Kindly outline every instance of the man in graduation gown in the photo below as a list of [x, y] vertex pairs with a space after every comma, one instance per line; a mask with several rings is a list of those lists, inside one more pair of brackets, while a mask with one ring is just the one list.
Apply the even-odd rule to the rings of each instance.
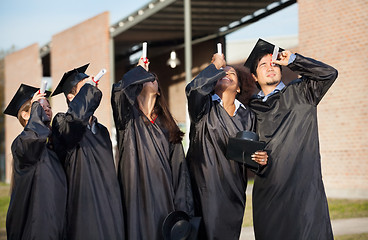
[[[145, 239], [159, 240], [163, 239], [162, 226], [165, 218], [170, 212], [180, 210], [193, 217], [193, 203], [190, 180], [181, 140], [181, 132], [172, 118], [169, 122], [176, 127], [170, 127], [168, 119], [170, 112], [165, 115], [163, 111], [157, 110], [156, 106], [167, 107], [162, 104], [160, 89], [155, 97], [155, 106], [154, 111], [157, 115], [152, 119], [143, 112], [137, 100], [138, 96], [142, 96], [142, 92], [145, 87], [158, 84], [155, 76], [148, 71], [148, 64], [140, 60], [139, 65], [125, 74], [121, 80], [113, 85], [111, 100], [117, 134], [119, 157], [118, 177], [121, 189], [126, 229], [126, 238], [134, 240]], [[176, 141], [170, 138], [171, 132], [177, 134]]]
[[[51, 134], [50, 123], [52, 116], [52, 112], [46, 99], [43, 107], [47, 110], [47, 114], [38, 100], [42, 99], [43, 95], [35, 93], [39, 89], [23, 84], [22, 84], [11, 102], [4, 113], [12, 116], [29, 117], [28, 122], [22, 132], [13, 142], [11, 147], [13, 158], [13, 173], [11, 199], [6, 220], [7, 239], [49, 239], [64, 240], [65, 215], [67, 192], [67, 182], [63, 168], [56, 154], [52, 149], [49, 138]], [[35, 95], [31, 101], [33, 93]], [[23, 110], [23, 113], [17, 113]]]
[[120, 198], [120, 191], [118, 183], [113, 159], [112, 146], [108, 130], [101, 124], [97, 120], [93, 115], [100, 103], [102, 96], [101, 92], [84, 72], [88, 68], [88, 64], [76, 69], [72, 70], [64, 74], [62, 79], [52, 95], [56, 95], [62, 92], [64, 93], [69, 104], [67, 113], [58, 113], [54, 118], [52, 127], [55, 138], [56, 151], [62, 160], [63, 158], [69, 186], [67, 212], [67, 239], [124, 239], [124, 228], [122, 210]]
[[[283, 51], [277, 54], [277, 60], [272, 60], [273, 45], [260, 38], [245, 64], [250, 70], [256, 82], [261, 89], [256, 98], [250, 102], [250, 106], [257, 116], [257, 131], [261, 141], [266, 142], [266, 149], [270, 156], [269, 161], [263, 172], [263, 176], [256, 176], [253, 191], [253, 213], [255, 236], [258, 240], [281, 239], [315, 239], [333, 239], [326, 197], [322, 180], [318, 132], [317, 119], [317, 106], [337, 77], [337, 70], [325, 64], [298, 54], [293, 54], [289, 51]], [[281, 80], [281, 66], [286, 66], [302, 77], [285, 86]]]

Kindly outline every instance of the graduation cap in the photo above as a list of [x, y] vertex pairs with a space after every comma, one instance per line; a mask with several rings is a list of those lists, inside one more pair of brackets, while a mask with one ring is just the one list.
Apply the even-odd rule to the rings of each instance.
[[265, 146], [265, 142], [260, 142], [257, 134], [253, 132], [249, 131], [241, 131], [236, 134], [236, 137], [230, 137], [228, 143], [226, 157], [230, 160], [234, 160], [243, 164], [250, 168], [254, 169], [258, 169], [259, 164], [251, 159], [251, 155], [257, 151], [263, 150]]
[[200, 217], [196, 217], [190, 218], [188, 214], [182, 211], [173, 211], [166, 217], [163, 223], [162, 232], [163, 232], [164, 240], [196, 240], [199, 227], [201, 219]]
[[51, 95], [51, 96], [55, 96], [63, 92], [66, 97], [71, 91], [74, 86], [75, 86], [82, 80], [89, 77], [85, 72], [89, 65], [89, 63], [85, 65], [75, 69], [69, 71], [65, 73], [64, 74], [58, 85], [54, 91]]
[[[39, 88], [33, 87], [25, 84], [21, 84], [17, 91], [13, 97], [9, 104], [4, 111], [4, 115], [5, 114], [13, 116], [18, 117], [18, 113], [20, 109], [24, 103], [32, 98], [35, 93], [39, 90]], [[49, 97], [51, 93], [50, 91], [45, 91], [46, 95], [46, 97]]]
[[259, 38], [257, 42], [254, 47], [249, 56], [244, 64], [244, 66], [250, 69], [251, 73], [254, 73], [256, 69], [255, 66], [255, 64], [257, 64], [259, 60], [259, 59], [267, 54], [273, 54], [275, 47], [276, 49], [278, 48], [278, 52], [281, 52], [285, 50], [283, 49], [278, 47], [264, 40]]

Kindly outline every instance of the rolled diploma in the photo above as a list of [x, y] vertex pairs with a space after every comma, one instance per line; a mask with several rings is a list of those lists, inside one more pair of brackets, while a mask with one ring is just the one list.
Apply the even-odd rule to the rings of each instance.
[[143, 42], [142, 49], [142, 55], [143, 59], [146, 59], [147, 57], [147, 42]]
[[106, 69], [101, 69], [99, 73], [94, 77], [94, 81], [97, 82], [98, 82], [101, 77], [107, 72]]
[[219, 43], [217, 45], [217, 53], [220, 55], [222, 55], [222, 45], [223, 44]]
[[39, 92], [41, 93], [45, 93], [45, 92], [47, 85], [47, 81], [46, 80], [41, 82], [41, 86]]

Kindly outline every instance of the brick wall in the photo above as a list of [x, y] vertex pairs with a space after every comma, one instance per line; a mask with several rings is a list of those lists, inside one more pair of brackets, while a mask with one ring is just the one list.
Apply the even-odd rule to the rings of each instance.
[[[10, 102], [20, 85], [22, 83], [36, 87], [40, 86], [42, 77], [41, 62], [39, 54], [39, 48], [38, 44], [34, 44], [21, 50], [13, 53], [5, 57], [5, 92], [4, 103], [6, 107]], [[5, 181], [9, 183], [11, 178], [11, 170], [12, 162], [11, 145], [13, 141], [20, 133], [23, 129], [18, 120], [14, 117], [6, 115], [5, 118], [5, 148], [6, 176]]]
[[[51, 47], [51, 74], [53, 81], [53, 90], [57, 85], [66, 71], [82, 66], [87, 63], [91, 63], [86, 72], [89, 75], [96, 75], [102, 68], [106, 68], [107, 72], [100, 81], [99, 88], [103, 94], [101, 103], [95, 114], [99, 121], [110, 130], [112, 126], [112, 117], [110, 99], [111, 95], [110, 68], [109, 21], [109, 13], [105, 12], [96, 16], [53, 36]], [[64, 94], [61, 94], [53, 98], [53, 110], [55, 115], [58, 112], [66, 112], [67, 106]]]
[[363, 74], [368, 72], [367, 56], [368, 52], [368, 2], [364, 0], [354, 0], [350, 1], [340, 0], [299, 0], [299, 52], [303, 55], [311, 57], [324, 62], [338, 69], [339, 77], [321, 102], [318, 107], [318, 114], [323, 177], [327, 195], [331, 197], [347, 197], [356, 198], [361, 197], [368, 198], [368, 100], [367, 96], [368, 88], [368, 80]]

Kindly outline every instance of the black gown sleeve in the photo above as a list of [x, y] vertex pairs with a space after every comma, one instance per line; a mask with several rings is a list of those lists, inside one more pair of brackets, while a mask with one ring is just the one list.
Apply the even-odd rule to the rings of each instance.
[[211, 64], [198, 74], [186, 87], [186, 93], [188, 101], [188, 111], [192, 122], [198, 122], [202, 117], [209, 109], [210, 105], [210, 94], [214, 89], [216, 82], [227, 74], [222, 70], [217, 69], [214, 64]]
[[47, 125], [50, 121], [50, 120], [43, 109], [39, 102], [34, 102], [31, 107], [30, 117], [27, 124], [22, 132], [14, 141], [11, 146], [12, 152], [14, 158], [19, 159], [19, 165], [17, 169], [23, 169], [33, 165], [39, 161], [41, 155], [45, 148], [47, 141], [47, 139], [51, 133], [51, 131]]
[[151, 73], [147, 72], [143, 67], [137, 66], [131, 70], [126, 73], [121, 80], [117, 83], [113, 84], [111, 98], [111, 102], [115, 124], [117, 129], [120, 130], [125, 128], [125, 125], [131, 116], [131, 106], [133, 106], [137, 95], [142, 91], [143, 83], [151, 81], [152, 83], [155, 79], [155, 76]]
[[186, 212], [189, 216], [194, 216], [194, 207], [191, 184], [190, 179], [188, 167], [185, 158], [183, 149], [181, 144], [176, 144], [170, 143], [170, 158], [173, 180], [173, 185], [175, 193], [174, 202], [175, 210], [180, 210]]
[[310, 58], [305, 57], [299, 54], [295, 54], [296, 56], [295, 60], [287, 66], [292, 70], [302, 76], [302, 93], [306, 98], [310, 104], [317, 105], [321, 100], [336, 79], [338, 75], [338, 71], [334, 68], [328, 65]]
[[54, 117], [52, 126], [55, 149], [59, 154], [62, 150], [57, 147], [66, 148], [67, 151], [72, 148], [82, 139], [90, 118], [92, 116], [99, 105], [102, 97], [102, 92], [97, 88], [89, 84], [85, 84], [74, 98], [69, 104], [68, 110], [65, 114], [63, 113], [59, 113]]

